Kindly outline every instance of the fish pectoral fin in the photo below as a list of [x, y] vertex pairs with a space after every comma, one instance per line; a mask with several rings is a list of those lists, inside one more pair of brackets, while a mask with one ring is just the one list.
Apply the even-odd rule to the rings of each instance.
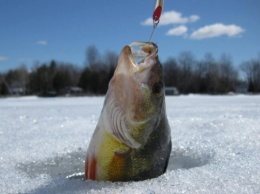
[[85, 178], [88, 179], [96, 180], [96, 173], [97, 161], [96, 157], [90, 157], [88, 156], [85, 163]]
[[115, 156], [121, 157], [125, 158], [125, 157], [129, 156], [133, 149], [132, 149], [128, 147], [126, 150], [115, 151]]
[[120, 150], [114, 151], [114, 155], [109, 166], [108, 175], [109, 173], [109, 180], [114, 181], [126, 181], [127, 179], [128, 173], [132, 170], [130, 169], [129, 168], [129, 157], [133, 149], [128, 147], [126, 149], [122, 149]]

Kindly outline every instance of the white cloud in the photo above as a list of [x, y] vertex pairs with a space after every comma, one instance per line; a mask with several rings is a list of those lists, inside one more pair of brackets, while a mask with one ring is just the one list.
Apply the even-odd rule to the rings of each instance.
[[190, 23], [191, 22], [195, 22], [199, 20], [201, 18], [197, 15], [191, 15], [189, 18]]
[[1, 61], [5, 61], [9, 60], [9, 58], [5, 56], [0, 56], [0, 63]]
[[[174, 11], [169, 11], [167, 12], [163, 12], [160, 19], [160, 25], [180, 24], [190, 23], [191, 22], [195, 22], [200, 19], [200, 17], [196, 15], [192, 15], [188, 17], [184, 17], [183, 18], [182, 13]], [[148, 26], [150, 25], [153, 25], [153, 22], [152, 18], [149, 18], [147, 19], [140, 24]]]
[[36, 44], [41, 45], [47, 45], [49, 43], [45, 40], [38, 40], [36, 43]]
[[166, 34], [166, 35], [175, 36], [180, 36], [185, 34], [188, 30], [189, 29], [185, 26], [184, 25], [174, 28], [170, 29]]
[[226, 35], [230, 37], [233, 37], [239, 35], [243, 32], [244, 32], [244, 29], [239, 26], [235, 25], [225, 25], [221, 23], [215, 23], [217, 24], [208, 25], [198, 29], [199, 30], [194, 31], [190, 36], [190, 38], [195, 39], [201, 39], [217, 37], [219, 36]]

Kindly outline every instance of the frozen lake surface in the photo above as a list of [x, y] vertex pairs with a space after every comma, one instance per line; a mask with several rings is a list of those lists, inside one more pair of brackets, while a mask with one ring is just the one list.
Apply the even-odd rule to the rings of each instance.
[[145, 194], [176, 193], [260, 193], [260, 96], [209, 96], [189, 95], [189, 96], [166, 97], [167, 114], [172, 131], [172, 137], [173, 147], [167, 172], [158, 178], [137, 182], [112, 183], [108, 182], [83, 181], [79, 178], [69, 179], [65, 176], [84, 172], [84, 163], [86, 151], [103, 105], [104, 97], [56, 98], [46, 98], [28, 97], [0, 99], [0, 193], [26, 193], [35, 194], [66, 193], [70, 194], [75, 193], [79, 194], [92, 193], [141, 193]]

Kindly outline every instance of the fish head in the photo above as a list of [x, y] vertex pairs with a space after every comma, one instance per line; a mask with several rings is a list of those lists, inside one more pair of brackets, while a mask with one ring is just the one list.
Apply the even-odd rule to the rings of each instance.
[[158, 49], [157, 44], [145, 42], [135, 42], [129, 45], [128, 45], [123, 48], [119, 57], [118, 64], [113, 76], [109, 84], [109, 89], [107, 95], [107, 100], [113, 99], [113, 108], [117, 111], [120, 118], [121, 126], [115, 127], [116, 128], [114, 132], [118, 138], [124, 141], [128, 146], [136, 148], [144, 144], [153, 130], [160, 121], [161, 117], [163, 117], [165, 112], [164, 103], [164, 87], [162, 67], [158, 58]]

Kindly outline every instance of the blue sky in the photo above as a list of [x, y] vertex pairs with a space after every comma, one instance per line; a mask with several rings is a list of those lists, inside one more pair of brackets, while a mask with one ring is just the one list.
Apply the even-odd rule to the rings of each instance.
[[[24, 64], [29, 68], [37, 62], [48, 62], [53, 59], [62, 62], [68, 62], [82, 67], [85, 62], [85, 51], [88, 46], [95, 45], [100, 53], [104, 54], [108, 51], [119, 53], [123, 46], [134, 41], [148, 41], [152, 30], [151, 17], [154, 6], [154, 0], [74, 0], [0, 0], [0, 73]], [[160, 23], [154, 34], [152, 40], [158, 44], [160, 57], [162, 62], [171, 57], [177, 57], [182, 51], [191, 51], [198, 59], [202, 59], [206, 53], [211, 52], [216, 59], [220, 57], [223, 52], [232, 56], [234, 65], [238, 65], [242, 62], [257, 57], [260, 52], [260, 0], [166, 0]]]

